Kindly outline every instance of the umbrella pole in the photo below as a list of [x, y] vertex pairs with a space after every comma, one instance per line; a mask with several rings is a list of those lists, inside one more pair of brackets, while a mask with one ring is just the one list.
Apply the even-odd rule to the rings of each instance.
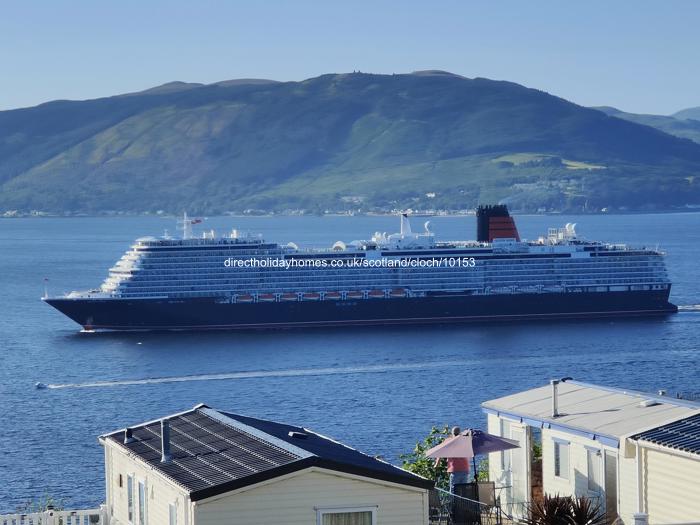
[[477, 474], [478, 476], [477, 469], [476, 460], [476, 456], [474, 456], [473, 459], [474, 477], [474, 481], [476, 482], [478, 481]]

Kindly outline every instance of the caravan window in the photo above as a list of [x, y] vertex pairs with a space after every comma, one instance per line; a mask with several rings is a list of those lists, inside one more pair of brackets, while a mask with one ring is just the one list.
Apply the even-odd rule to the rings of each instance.
[[554, 440], [554, 473], [557, 478], [569, 479], [569, 442], [558, 440]]
[[364, 508], [349, 508], [317, 509], [317, 525], [376, 525], [376, 507], [366, 507]]
[[127, 500], [128, 520], [129, 524], [134, 522], [134, 478], [130, 474], [127, 478]]
[[177, 525], [177, 508], [175, 504], [169, 504], [169, 525]]
[[597, 493], [601, 491], [602, 463], [601, 451], [596, 449], [589, 449], [587, 451], [588, 481], [588, 490]]
[[[500, 423], [500, 433], [501, 437], [507, 438], [511, 438], [511, 422], [501, 418]], [[511, 457], [508, 452], [503, 451], [500, 453], [501, 459], [501, 471], [509, 471], [511, 467], [510, 461]]]
[[139, 525], [147, 525], [146, 516], [146, 500], [147, 494], [145, 486], [145, 482], [139, 480], [138, 484], [139, 506], [138, 510], [139, 520]]

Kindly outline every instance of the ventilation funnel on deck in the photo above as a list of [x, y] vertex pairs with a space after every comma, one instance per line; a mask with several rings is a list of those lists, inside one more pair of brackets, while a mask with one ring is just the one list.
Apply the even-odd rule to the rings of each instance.
[[512, 217], [510, 216], [506, 205], [482, 205], [477, 208], [477, 242], [491, 242], [497, 238], [513, 238], [520, 242], [519, 232]]

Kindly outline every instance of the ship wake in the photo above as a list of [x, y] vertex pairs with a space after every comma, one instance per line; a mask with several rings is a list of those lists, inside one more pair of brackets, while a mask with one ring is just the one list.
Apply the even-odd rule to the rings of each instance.
[[204, 374], [150, 378], [86, 382], [80, 383], [48, 384], [41, 387], [50, 389], [105, 388], [127, 386], [147, 385], [204, 381], [215, 381], [249, 379], [341, 375], [412, 371], [463, 366], [475, 363], [474, 361], [462, 360], [450, 360], [452, 361], [429, 362], [341, 367], [295, 369], [277, 370], [242, 371], [226, 373]]
[[681, 312], [700, 312], [700, 304], [696, 304], [694, 305], [679, 305], [678, 307], [678, 311]]

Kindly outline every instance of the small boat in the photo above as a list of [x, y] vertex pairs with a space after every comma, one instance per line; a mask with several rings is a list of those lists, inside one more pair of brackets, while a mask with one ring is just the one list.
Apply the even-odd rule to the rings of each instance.
[[236, 297], [236, 302], [239, 303], [250, 303], [254, 301], [254, 299], [253, 295], [247, 294], [242, 294], [237, 296]]
[[407, 290], [402, 288], [395, 288], [397, 289], [392, 289], [390, 293], [390, 297], [394, 298], [398, 298], [405, 297], [407, 292]]
[[346, 294], [346, 298], [349, 299], [361, 299], [364, 297], [363, 292], [359, 291], [348, 291]]
[[298, 295], [295, 293], [282, 293], [279, 300], [287, 302], [296, 301], [298, 300]]
[[274, 294], [264, 293], [266, 294], [259, 294], [258, 297], [258, 301], [261, 302], [273, 302], [277, 299], [276, 298]]
[[316, 292], [308, 292], [303, 294], [302, 299], [305, 301], [319, 301], [320, 299], [320, 294]]
[[334, 291], [330, 291], [332, 292], [325, 292], [324, 295], [324, 299], [327, 300], [337, 300], [341, 299], [341, 295], [340, 292]]
[[386, 293], [382, 290], [372, 290], [368, 292], [368, 298], [384, 298]]

